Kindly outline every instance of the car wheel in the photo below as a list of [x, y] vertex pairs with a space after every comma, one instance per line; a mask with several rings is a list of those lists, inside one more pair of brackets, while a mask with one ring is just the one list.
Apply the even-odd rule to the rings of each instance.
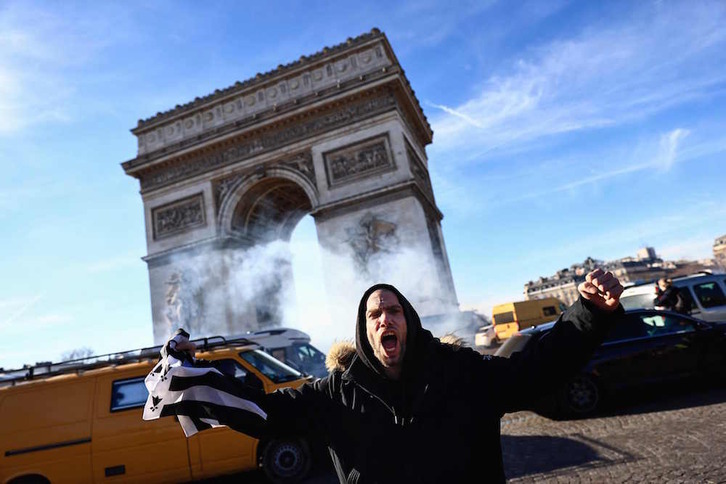
[[263, 471], [271, 482], [276, 483], [293, 483], [298, 482], [304, 478], [310, 470], [312, 461], [310, 450], [308, 445], [304, 440], [292, 438], [278, 439], [269, 442], [265, 447], [262, 462]]
[[584, 415], [593, 412], [597, 407], [600, 401], [600, 392], [597, 383], [590, 377], [586, 375], [579, 375], [569, 381], [562, 390], [560, 401], [562, 408], [566, 414], [573, 415]]

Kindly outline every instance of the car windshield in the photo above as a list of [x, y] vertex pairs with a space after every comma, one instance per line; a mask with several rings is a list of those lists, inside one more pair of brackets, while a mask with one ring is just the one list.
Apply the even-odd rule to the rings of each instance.
[[302, 373], [281, 362], [263, 351], [258, 350], [242, 351], [240, 355], [243, 359], [252, 365], [271, 380], [276, 383], [281, 383], [299, 379], [303, 377]]

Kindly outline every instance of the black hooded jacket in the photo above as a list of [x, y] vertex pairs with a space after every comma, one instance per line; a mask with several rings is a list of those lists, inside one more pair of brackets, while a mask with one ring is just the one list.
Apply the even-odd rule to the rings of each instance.
[[[504, 413], [522, 409], [539, 395], [554, 388], [578, 371], [588, 360], [622, 310], [609, 313], [597, 309], [582, 298], [561, 315], [553, 330], [533, 345], [507, 359], [481, 355], [470, 349], [443, 344], [422, 327], [416, 311], [401, 293], [392, 286], [379, 284], [366, 291], [359, 305], [356, 332], [356, 354], [346, 371], [335, 370], [327, 377], [294, 390], [288, 389], [262, 396], [261, 406], [268, 414], [268, 433], [273, 434], [308, 434], [323, 438], [329, 448], [340, 482], [412, 483], [417, 482], [504, 482], [500, 440], [500, 419]], [[397, 295], [407, 321], [407, 341], [401, 378], [397, 382], [387, 379], [367, 340], [365, 314], [367, 297], [377, 289], [386, 289]]]

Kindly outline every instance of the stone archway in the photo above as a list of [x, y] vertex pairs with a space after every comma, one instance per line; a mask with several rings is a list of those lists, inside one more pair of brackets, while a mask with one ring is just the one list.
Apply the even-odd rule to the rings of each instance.
[[[283, 251], [271, 257], [275, 268], [253, 267], [262, 247], [288, 240], [299, 220], [307, 214], [313, 215], [321, 247], [350, 259], [360, 273], [374, 280], [386, 276], [380, 269], [389, 266], [389, 258], [407, 253], [423, 271], [408, 278], [418, 282], [408, 294], [423, 313], [447, 312], [458, 306], [440, 225], [442, 215], [436, 205], [428, 171], [425, 147], [432, 139], [432, 131], [385, 35], [376, 30], [256, 77], [139, 122], [133, 132], [138, 138], [138, 157], [121, 164], [127, 174], [139, 179], [145, 213], [150, 285], [155, 341], [162, 342], [173, 326], [186, 326], [199, 332], [228, 334], [279, 323], [275, 294], [281, 294], [290, 270]], [[241, 277], [258, 269], [266, 289], [250, 299]], [[329, 285], [335, 285], [336, 274], [328, 272]], [[259, 300], [272, 301], [260, 310]]]
[[240, 175], [233, 180], [233, 185], [225, 188], [226, 193], [220, 194], [219, 231], [227, 236], [238, 237], [254, 243], [263, 243], [275, 240], [289, 240], [293, 230], [302, 217], [310, 213], [318, 206], [317, 191], [312, 184], [298, 173], [284, 168], [272, 168], [245, 176]]

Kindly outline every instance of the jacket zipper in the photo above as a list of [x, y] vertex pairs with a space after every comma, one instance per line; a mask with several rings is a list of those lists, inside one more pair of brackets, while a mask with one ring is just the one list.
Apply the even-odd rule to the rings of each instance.
[[353, 382], [355, 385], [377, 400], [387, 409], [391, 412], [394, 418], [394, 423], [403, 427], [405, 426], [405, 419], [401, 417], [400, 419], [395, 410], [395, 408], [389, 405], [381, 398], [365, 388], [365, 387], [356, 382]]

